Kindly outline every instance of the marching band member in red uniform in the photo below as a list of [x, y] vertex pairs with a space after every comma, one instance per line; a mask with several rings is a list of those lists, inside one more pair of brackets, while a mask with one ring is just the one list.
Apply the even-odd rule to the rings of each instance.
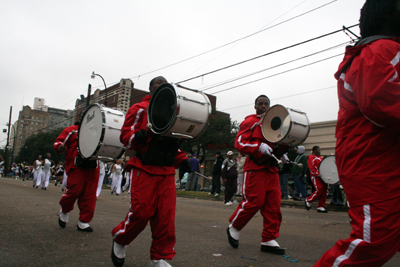
[[59, 223], [60, 227], [65, 228], [69, 218], [69, 212], [73, 210], [75, 201], [78, 200], [77, 203], [80, 211], [77, 229], [81, 231], [92, 232], [93, 230], [89, 224], [93, 218], [96, 202], [96, 193], [99, 176], [99, 169], [96, 161], [90, 161], [89, 165], [79, 164], [83, 161], [75, 160], [80, 158], [77, 146], [77, 142], [78, 122], [75, 125], [65, 128], [57, 138], [53, 146], [56, 153], [61, 153], [65, 151], [65, 171], [68, 176], [67, 187], [60, 201], [61, 208], [59, 218]]
[[308, 156], [308, 162], [307, 162], [310, 172], [312, 182], [314, 186], [315, 190], [312, 195], [305, 199], [305, 206], [308, 211], [311, 207], [311, 203], [316, 200], [319, 199], [318, 205], [317, 212], [327, 213], [326, 208], [325, 210], [327, 195], [327, 185], [321, 178], [319, 171], [319, 167], [323, 158], [321, 155], [319, 146], [314, 146], [312, 149], [312, 154]]
[[360, 26], [362, 39], [354, 46], [346, 48], [345, 56], [335, 76], [338, 81], [339, 110], [336, 131], [336, 163], [340, 180], [348, 199], [352, 230], [349, 238], [340, 240], [329, 250], [322, 257], [314, 266], [383, 266], [395, 253], [400, 251], [400, 169], [400, 57], [400, 0], [367, 0], [361, 11]]
[[[261, 251], [282, 255], [286, 252], [280, 247], [276, 240], [279, 236], [279, 231], [282, 219], [282, 215], [280, 210], [281, 196], [278, 169], [274, 158], [269, 157], [273, 151], [271, 147], [275, 144], [269, 142], [263, 137], [260, 120], [262, 116], [270, 107], [270, 101], [268, 97], [264, 95], [260, 95], [255, 101], [256, 114], [247, 116], [240, 126], [235, 143], [235, 147], [240, 153], [248, 155], [245, 162], [242, 192], [243, 199], [229, 220], [230, 224], [227, 230], [228, 240], [232, 247], [238, 248], [239, 244], [239, 232], [259, 210], [263, 218], [263, 226], [261, 247]], [[265, 156], [275, 164], [268, 164], [260, 163]], [[277, 154], [276, 156], [282, 156]]]
[[[164, 260], [171, 260], [175, 254], [174, 248], [176, 240], [175, 233], [175, 214], [176, 202], [175, 169], [181, 167], [187, 172], [192, 172], [186, 154], [178, 149], [173, 166], [165, 166], [145, 165], [142, 160], [144, 155], [148, 152], [149, 145], [152, 139], [157, 137], [147, 130], [148, 118], [148, 108], [151, 96], [145, 96], [141, 103], [136, 104], [131, 107], [126, 115], [120, 138], [121, 142], [129, 149], [133, 149], [137, 152], [136, 156], [131, 157], [126, 166], [126, 171], [130, 172], [131, 181], [130, 202], [130, 209], [124, 220], [112, 230], [113, 242], [111, 257], [115, 266], [123, 266], [126, 253], [126, 248], [145, 228], [149, 220], [153, 239], [150, 251], [151, 255], [150, 266], [171, 266]], [[167, 82], [164, 77], [156, 77], [150, 83], [150, 88], [151, 95], [162, 84]]]

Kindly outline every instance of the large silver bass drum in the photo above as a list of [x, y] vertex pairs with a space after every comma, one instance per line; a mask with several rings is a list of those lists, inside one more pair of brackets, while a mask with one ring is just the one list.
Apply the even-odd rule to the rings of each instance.
[[262, 120], [262, 132], [265, 139], [271, 142], [275, 143], [279, 143], [286, 144], [291, 146], [295, 146], [299, 145], [305, 141], [308, 136], [310, 129], [310, 125], [309, 120], [306, 113], [293, 109], [285, 107], [281, 105], [274, 105], [266, 112]]
[[208, 97], [202, 92], [190, 89], [176, 84], [164, 83], [157, 88], [152, 96], [149, 106], [148, 113], [148, 119], [152, 126], [151, 130], [156, 134], [178, 138], [184, 138], [189, 139], [198, 137], [202, 134], [208, 125], [211, 114], [211, 104]]
[[91, 104], [85, 111], [79, 126], [78, 135], [78, 149], [79, 153], [83, 158], [90, 159], [99, 159], [105, 161], [109, 161], [120, 158], [125, 151], [124, 146], [119, 139], [125, 116], [123, 111], [110, 108], [97, 104]]

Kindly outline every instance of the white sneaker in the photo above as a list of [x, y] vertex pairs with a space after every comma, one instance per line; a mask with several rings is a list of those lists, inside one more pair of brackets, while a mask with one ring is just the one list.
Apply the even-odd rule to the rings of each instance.
[[215, 197], [219, 195], [217, 192], [214, 196], [215, 196]]
[[149, 266], [152, 267], [172, 267], [169, 263], [164, 260], [150, 260], [150, 262]]
[[61, 208], [60, 211], [59, 216], [62, 222], [67, 223], [68, 223], [69, 219], [69, 213], [63, 213]]
[[211, 195], [211, 192], [209, 192], [208, 195]]
[[225, 205], [229, 205], [227, 206], [234, 204], [230, 201], [229, 201], [225, 203]]

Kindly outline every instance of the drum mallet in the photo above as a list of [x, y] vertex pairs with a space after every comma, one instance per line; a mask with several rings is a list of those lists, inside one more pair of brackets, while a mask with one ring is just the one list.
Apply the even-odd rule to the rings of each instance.
[[213, 178], [209, 177], [208, 177], [198, 172], [194, 171], [194, 173], [207, 179], [210, 180]]
[[149, 134], [148, 133], [152, 128], [152, 124], [151, 123], [147, 123], [146, 128], [147, 128], [146, 131], [145, 135]]
[[278, 165], [284, 163], [282, 161], [278, 159], [275, 155], [271, 153], [271, 156], [277, 161]]

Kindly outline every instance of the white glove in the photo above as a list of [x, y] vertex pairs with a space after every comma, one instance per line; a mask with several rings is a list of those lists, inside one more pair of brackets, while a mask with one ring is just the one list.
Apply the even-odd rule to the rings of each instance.
[[262, 152], [260, 153], [265, 154], [271, 156], [271, 154], [273, 150], [270, 146], [265, 143], [261, 143], [259, 147], [259, 152]]

